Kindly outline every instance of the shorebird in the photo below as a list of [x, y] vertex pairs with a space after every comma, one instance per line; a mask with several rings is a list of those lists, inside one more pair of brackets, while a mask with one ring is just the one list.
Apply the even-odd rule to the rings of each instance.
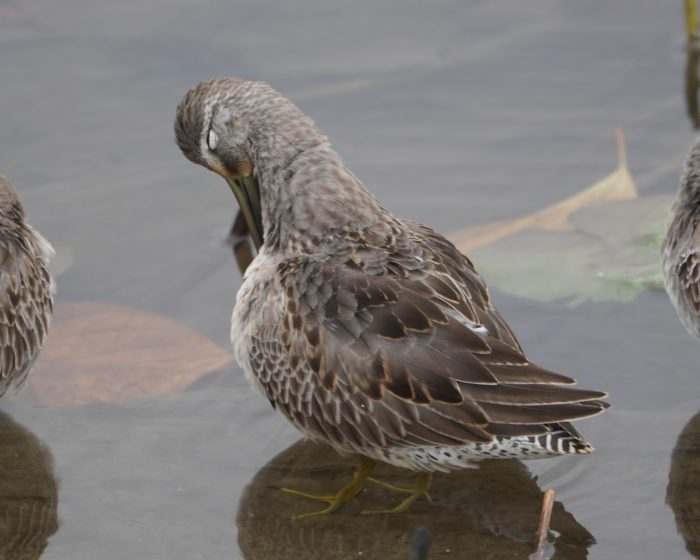
[[700, 141], [696, 141], [686, 159], [676, 200], [672, 206], [667, 224], [666, 235], [661, 247], [661, 256], [665, 288], [682, 323], [690, 334], [700, 340]]
[[485, 284], [471, 263], [452, 243], [429, 227], [393, 216], [346, 167], [322, 132], [294, 104], [264, 83], [227, 78], [205, 81], [188, 91], [176, 110], [175, 140], [187, 158], [223, 176], [235, 193], [259, 251], [244, 276], [233, 313], [231, 333], [236, 358], [252, 385], [305, 436], [362, 458], [351, 481], [333, 496], [320, 496], [287, 490], [329, 504], [313, 515], [332, 512], [362, 489], [376, 460], [421, 472], [415, 488], [403, 490], [384, 483], [388, 489], [410, 493], [391, 513], [406, 510], [417, 497], [428, 495], [432, 472], [468, 468], [481, 459], [550, 457], [594, 450], [568, 422], [598, 414], [606, 408], [605, 393], [572, 387], [575, 380], [529, 363], [509, 326], [494, 308]]
[[54, 253], [50, 244], [25, 221], [25, 213], [17, 192], [6, 178], [0, 176], [0, 388], [0, 396], [13, 393], [23, 386], [44, 342], [50, 322], [53, 309], [54, 284], [48, 268], [49, 259]]

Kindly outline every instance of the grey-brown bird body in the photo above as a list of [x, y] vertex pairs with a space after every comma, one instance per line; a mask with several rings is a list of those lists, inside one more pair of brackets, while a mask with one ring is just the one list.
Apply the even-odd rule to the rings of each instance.
[[681, 321], [690, 334], [700, 339], [700, 140], [691, 149], [686, 160], [677, 197], [672, 207], [667, 226], [666, 235], [662, 245], [661, 256], [665, 287]]
[[252, 384], [293, 424], [311, 439], [327, 442], [341, 452], [354, 453], [412, 469], [427, 471], [467, 468], [473, 460], [492, 457], [541, 457], [593, 450], [568, 422], [597, 414], [605, 408], [604, 393], [574, 388], [574, 380], [529, 363], [510, 328], [492, 305], [486, 286], [470, 261], [453, 244], [429, 227], [396, 217], [386, 210], [349, 170], [321, 132], [294, 105], [265, 84], [232, 79], [206, 81], [189, 91], [177, 110], [176, 140], [188, 158], [228, 177], [253, 169], [259, 185], [264, 244], [246, 273], [234, 309], [231, 334], [237, 359]]
[[23, 385], [43, 345], [52, 316], [54, 285], [48, 267], [49, 260], [54, 251], [48, 242], [26, 222], [23, 208], [15, 189], [4, 177], [0, 177], [0, 395], [11, 394]]

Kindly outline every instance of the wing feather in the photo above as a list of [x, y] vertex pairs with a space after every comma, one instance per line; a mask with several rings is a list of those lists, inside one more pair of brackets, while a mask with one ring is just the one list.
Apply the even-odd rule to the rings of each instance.
[[[322, 439], [358, 448], [379, 447], [447, 445], [490, 441], [494, 435], [540, 435], [550, 430], [546, 425], [598, 414], [606, 405], [598, 401], [606, 394], [570, 387], [574, 380], [529, 363], [508, 326], [491, 305], [485, 287], [468, 260], [449, 255], [421, 269], [393, 265], [384, 275], [371, 276], [356, 267], [300, 257], [280, 268], [285, 299], [285, 345], [288, 362], [312, 377], [306, 381], [312, 401], [309, 418], [295, 416], [297, 424]], [[457, 263], [461, 266], [458, 274], [449, 268]]]
[[32, 366], [44, 342], [53, 308], [53, 286], [46, 262], [47, 257], [31, 246], [31, 242], [36, 233], [28, 230], [26, 238], [15, 238], [12, 245], [5, 239], [6, 244], [0, 251], [4, 269], [0, 273], [0, 396], [9, 391], [15, 391], [23, 385]]

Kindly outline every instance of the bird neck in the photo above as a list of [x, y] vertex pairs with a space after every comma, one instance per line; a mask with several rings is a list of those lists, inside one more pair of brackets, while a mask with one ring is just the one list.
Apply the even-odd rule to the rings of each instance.
[[302, 146], [288, 147], [282, 159], [277, 151], [276, 161], [255, 161], [261, 193], [261, 202], [265, 245], [268, 249], [288, 255], [317, 253], [326, 250], [342, 252], [345, 245], [356, 244], [358, 239], [374, 244], [380, 244], [391, 233], [390, 214], [382, 208], [377, 200], [345, 166], [339, 155], [333, 150], [325, 137], [319, 135], [317, 142]]

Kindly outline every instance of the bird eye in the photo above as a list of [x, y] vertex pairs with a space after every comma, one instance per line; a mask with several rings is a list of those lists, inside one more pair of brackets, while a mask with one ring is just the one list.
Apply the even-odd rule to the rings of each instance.
[[218, 144], [218, 139], [219, 141], [217, 134], [211, 129], [210, 128], [207, 138], [207, 144], [210, 150], [214, 151], [216, 148]]

